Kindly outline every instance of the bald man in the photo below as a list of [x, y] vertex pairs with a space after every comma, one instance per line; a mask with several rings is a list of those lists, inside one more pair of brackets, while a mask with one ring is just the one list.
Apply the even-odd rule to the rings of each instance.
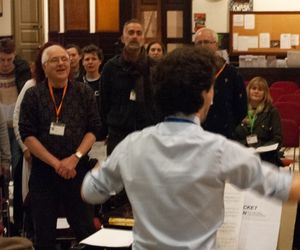
[[[247, 114], [247, 96], [244, 82], [241, 75], [236, 68], [229, 64], [222, 58], [219, 55], [217, 61], [219, 73], [216, 77], [214, 88], [214, 98], [206, 120], [202, 127], [208, 131], [224, 135], [226, 138], [235, 139], [234, 131], [237, 126]], [[195, 46], [200, 47], [204, 47], [217, 53], [218, 47], [218, 35], [214, 30], [207, 28], [202, 28], [197, 31], [195, 35]]]

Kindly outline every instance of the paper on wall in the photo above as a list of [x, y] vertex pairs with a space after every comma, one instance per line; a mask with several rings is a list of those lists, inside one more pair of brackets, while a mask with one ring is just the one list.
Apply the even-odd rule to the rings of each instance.
[[259, 36], [259, 48], [270, 48], [270, 33], [260, 33]]
[[282, 33], [280, 36], [280, 48], [283, 49], [290, 49], [291, 47], [291, 34], [289, 33]]
[[238, 37], [239, 37], [238, 33], [233, 33], [233, 50], [238, 50]]
[[239, 14], [235, 14], [234, 16], [233, 14], [233, 27], [243, 27], [244, 25], [244, 15]]
[[299, 34], [291, 34], [291, 46], [299, 46]]
[[247, 29], [255, 29], [255, 15], [253, 14], [246, 14], [244, 17], [244, 28]]
[[238, 36], [238, 51], [247, 51], [249, 47], [248, 46], [248, 36]]

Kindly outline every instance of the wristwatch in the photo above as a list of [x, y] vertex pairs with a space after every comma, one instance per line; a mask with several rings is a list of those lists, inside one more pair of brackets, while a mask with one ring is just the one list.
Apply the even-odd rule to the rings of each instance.
[[81, 159], [83, 155], [80, 151], [76, 151], [75, 156], [80, 160]]

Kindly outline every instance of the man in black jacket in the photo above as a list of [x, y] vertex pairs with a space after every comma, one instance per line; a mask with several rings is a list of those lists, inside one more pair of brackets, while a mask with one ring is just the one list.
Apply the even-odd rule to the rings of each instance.
[[[247, 96], [243, 79], [236, 68], [231, 65], [227, 64], [223, 58], [218, 57], [218, 66], [219, 72], [216, 77], [214, 88], [214, 98], [206, 120], [202, 127], [208, 131], [224, 135], [228, 138], [233, 139], [236, 126], [240, 123], [247, 113]], [[203, 28], [198, 30], [195, 36], [195, 46], [204, 46], [216, 52], [218, 49], [218, 35], [212, 30], [207, 28]]]
[[114, 57], [107, 62], [104, 66], [101, 77], [101, 114], [104, 127], [102, 131], [102, 139], [107, 138], [107, 154], [109, 155], [117, 144], [129, 134], [134, 131], [139, 130], [154, 123], [154, 114], [152, 102], [152, 89], [150, 81], [150, 67], [149, 62], [144, 50], [144, 33], [142, 25], [139, 21], [133, 19], [124, 24], [122, 39], [124, 46], [121, 54]]

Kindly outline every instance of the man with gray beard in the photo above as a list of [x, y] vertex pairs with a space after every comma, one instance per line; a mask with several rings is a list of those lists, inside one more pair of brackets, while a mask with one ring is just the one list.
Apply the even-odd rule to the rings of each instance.
[[[120, 55], [116, 55], [105, 64], [101, 76], [100, 89], [100, 97], [101, 101], [100, 110], [102, 122], [102, 129], [99, 140], [106, 140], [107, 146], [107, 155], [110, 155], [114, 148], [130, 133], [142, 129], [155, 123], [155, 113], [153, 109], [153, 90], [150, 80], [150, 61], [146, 54], [144, 47], [144, 32], [142, 24], [136, 19], [128, 20], [124, 25], [121, 40], [124, 46]], [[102, 208], [103, 213], [110, 211], [112, 209], [121, 207], [125, 204], [129, 204], [125, 191], [119, 194], [106, 203]]]
[[140, 130], [155, 123], [152, 101], [152, 88], [150, 82], [150, 68], [149, 61], [144, 48], [144, 31], [142, 25], [138, 20], [134, 19], [127, 21], [124, 25], [121, 39], [124, 47], [120, 55], [118, 55], [109, 60], [104, 66], [101, 77], [101, 113], [103, 125], [103, 129], [101, 135], [102, 139], [107, 139], [107, 154], [109, 155], [118, 143], [133, 131]]

